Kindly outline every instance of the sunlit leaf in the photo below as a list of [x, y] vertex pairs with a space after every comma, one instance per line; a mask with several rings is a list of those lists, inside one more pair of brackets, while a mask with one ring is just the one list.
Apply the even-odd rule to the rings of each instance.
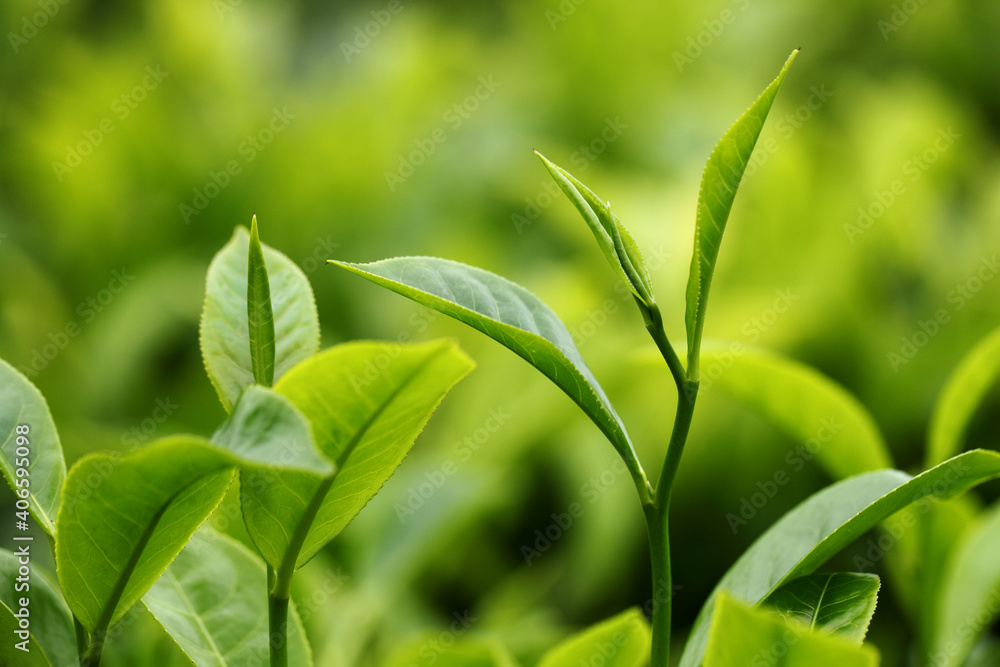
[[931, 419], [927, 465], [934, 465], [961, 451], [965, 432], [969, 422], [985, 396], [1000, 381], [1000, 329], [997, 329], [976, 345], [962, 360], [948, 379], [935, 406]]
[[707, 344], [701, 355], [704, 368], [708, 370], [719, 369], [710, 381], [754, 409], [796, 441], [809, 447], [808, 451], [818, 459], [836, 479], [863, 472], [890, 467], [893, 461], [881, 434], [867, 409], [847, 391], [814, 369], [788, 358], [757, 348], [742, 347], [739, 354], [730, 353], [728, 346]]
[[798, 51], [794, 50], [778, 75], [743, 115], [730, 127], [717, 144], [708, 159], [703, 173], [698, 200], [693, 253], [686, 296], [686, 322], [688, 346], [688, 372], [692, 380], [699, 380], [699, 355], [709, 291], [723, 235], [737, 191], [757, 140], [779, 88]]
[[[0, 548], [0, 632], [4, 640], [0, 643], [0, 664], [22, 667], [74, 667], [79, 664], [75, 633], [70, 613], [59, 593], [36, 567], [20, 560], [25, 557]], [[29, 630], [23, 630], [15, 613], [22, 614], [20, 601], [24, 598], [29, 599], [28, 612]], [[31, 573], [27, 579], [20, 576], [19, 569], [23, 565], [27, 565]], [[27, 639], [17, 635], [16, 631], [30, 633]], [[34, 544], [22, 542], [14, 547], [25, 545], [34, 550]], [[16, 645], [23, 642], [27, 650], [23, 651]]]
[[360, 342], [339, 345], [313, 357], [293, 369], [275, 384], [275, 389], [308, 418], [315, 441], [325, 456], [335, 464], [334, 471], [324, 479], [305, 473], [243, 471], [241, 489], [244, 516], [251, 538], [266, 561], [279, 572], [302, 565], [349, 523], [371, 499], [400, 464], [442, 398], [474, 365], [453, 343], [443, 341], [409, 346], [388, 343]]
[[[205, 301], [200, 325], [200, 342], [206, 369], [225, 409], [229, 411], [244, 388], [254, 383], [247, 304], [248, 278], [249, 232], [243, 227], [237, 227], [230, 242], [216, 254], [208, 270]], [[275, 335], [274, 380], [278, 379], [293, 366], [319, 350], [319, 324], [311, 286], [302, 271], [284, 255], [264, 244], [262, 248], [268, 276]]]
[[[447, 646], [441, 641], [441, 633], [437, 632], [415, 640], [396, 650], [382, 667], [411, 667], [432, 664], [436, 667], [519, 667], [518, 663], [506, 648], [496, 640], [482, 639], [469, 639], [454, 641]], [[467, 630], [459, 613], [459, 618], [454, 621], [459, 632]]]
[[[5, 479], [16, 493], [18, 480], [22, 479], [22, 488], [28, 488], [29, 511], [44, 531], [50, 535], [55, 535], [55, 520], [60, 504], [60, 492], [67, 473], [59, 437], [46, 402], [38, 390], [25, 376], [0, 359], [0, 437], [4, 438], [0, 467]], [[16, 429], [19, 425], [26, 425], [30, 431], [23, 436], [28, 442], [28, 457], [17, 456], [19, 446], [23, 446]], [[25, 466], [29, 472], [29, 486], [23, 487], [23, 478], [17, 478], [16, 469]], [[27, 466], [17, 465], [20, 458]]]
[[880, 581], [877, 575], [866, 573], [835, 573], [804, 576], [787, 582], [768, 596], [763, 604], [783, 617], [799, 622], [811, 629], [834, 633], [859, 644], [863, 641], [876, 608]]
[[643, 614], [637, 609], [632, 609], [595, 625], [569, 638], [545, 654], [537, 667], [577, 667], [581, 665], [601, 664], [607, 667], [643, 667], [648, 664], [649, 658], [651, 634], [648, 624]]
[[623, 458], [641, 494], [648, 494], [648, 485], [624, 425], [597, 381], [587, 366], [564, 324], [550, 308], [525, 288], [487, 271], [448, 260], [426, 257], [402, 257], [365, 264], [334, 263], [375, 283], [461, 321], [493, 338], [526, 360], [550, 379], [578, 404], [602, 431]]
[[256, 218], [254, 214], [251, 227], [248, 256], [247, 291], [247, 308], [249, 339], [252, 372], [255, 382], [260, 385], [269, 386], [273, 384], [275, 369], [275, 327], [271, 302], [270, 285], [263, 250], [260, 242]]
[[932, 663], [940, 667], [958, 667], [963, 663], [979, 637], [983, 635], [1000, 614], [1000, 540], [1000, 505], [996, 505], [978, 519], [977, 523], [954, 547], [943, 574], [940, 587], [933, 641]]
[[648, 307], [654, 304], [649, 274], [637, 245], [629, 232], [612, 212], [609, 203], [601, 199], [572, 175], [536, 151], [539, 157], [560, 188], [581, 214], [594, 235], [600, 249], [620, 280]]
[[786, 667], [876, 667], [879, 663], [878, 653], [871, 647], [858, 645], [838, 636], [812, 631], [806, 625], [784, 622], [780, 616], [761, 609], [754, 609], [726, 595], [722, 595], [717, 602], [713, 616], [711, 633], [704, 661], [704, 667], [755, 667], [759, 665], [779, 665]]
[[896, 470], [874, 471], [843, 480], [813, 495], [785, 515], [767, 531], [742, 555], [721, 580], [698, 615], [680, 663], [682, 667], [696, 667], [702, 660], [707, 639], [708, 626], [718, 594], [726, 591], [741, 602], [755, 605], [788, 580], [810, 574], [835, 554], [866, 532], [908, 505], [930, 494], [956, 495], [986, 480], [1000, 475], [1000, 453], [973, 449], [915, 477]]
[[[246, 665], [267, 665], [269, 658], [269, 627], [266, 600], [268, 592], [265, 565], [240, 542], [202, 526], [142, 599], [145, 606], [197, 667], [242, 667]], [[288, 664], [305, 667], [312, 664], [310, 650], [300, 621], [292, 604], [288, 632]]]

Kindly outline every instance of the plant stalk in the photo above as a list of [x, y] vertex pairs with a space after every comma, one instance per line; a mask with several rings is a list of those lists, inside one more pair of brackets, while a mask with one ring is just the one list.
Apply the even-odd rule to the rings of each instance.
[[81, 667], [98, 667], [101, 660], [104, 646], [105, 636], [105, 631], [95, 631], [92, 635], [91, 633], [89, 644], [86, 650], [81, 656], [80, 661]]
[[[271, 589], [269, 593], [269, 637], [270, 667], [288, 667], [288, 647], [287, 624], [289, 604], [289, 598]], [[269, 580], [273, 579], [272, 570], [269, 566], [268, 570]]]

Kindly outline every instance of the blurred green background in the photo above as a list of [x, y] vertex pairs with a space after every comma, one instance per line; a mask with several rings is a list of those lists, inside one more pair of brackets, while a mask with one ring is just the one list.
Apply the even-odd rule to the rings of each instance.
[[[667, 371], [644, 360], [645, 332], [585, 228], [531, 151], [536, 147], [609, 200], [644, 250], [672, 337], [683, 338], [683, 302], [700, 171], [715, 141], [773, 77], [792, 48], [804, 47], [771, 113], [736, 204], [716, 276], [706, 336], [772, 347], [819, 367], [868, 404], [902, 468], [915, 470], [923, 456], [929, 410], [947, 374], [971, 345], [1000, 323], [996, 255], [1000, 241], [1000, 4], [974, 1], [713, 0], [703, 3], [577, 0], [355, 2], [5, 0], [0, 15], [0, 355], [28, 374], [49, 399], [70, 462], [95, 449], [125, 449], [174, 432], [210, 433], [225, 415], [202, 369], [196, 334], [207, 264], [237, 226], [257, 214], [264, 240], [300, 264], [314, 284], [326, 345], [364, 337], [399, 340], [452, 336], [478, 361], [479, 369], [448, 398], [403, 466], [350, 528], [305, 569], [296, 592], [320, 666], [380, 665], [397, 647], [417, 642], [430, 666], [436, 643], [453, 640], [455, 615], [471, 618], [456, 634], [500, 638], [527, 664], [566, 633], [649, 599], [643, 520], [629, 478], [616, 471], [614, 451], [565, 396], [500, 345], [323, 263], [329, 257], [361, 262], [401, 254], [436, 254], [501, 272], [536, 292], [562, 316], [632, 432], [646, 469], [658, 471], [675, 401]], [[735, 535], [725, 517], [786, 464], [792, 442], [720, 392], [705, 388], [675, 495], [673, 533], [678, 624], [688, 625], [717, 578], [774, 519], [830, 480], [812, 461]], [[143, 610], [107, 651], [108, 665], [166, 664], [182, 658]], [[871, 636], [888, 665], [904, 664], [911, 633], [885, 586]], [[989, 445], [1000, 425], [995, 394], [974, 421], [969, 445]], [[909, 357], [907, 343], [943, 310], [948, 319]], [[242, 528], [228, 500], [214, 522], [238, 535]], [[564, 530], [557, 521], [576, 502], [584, 511]]]

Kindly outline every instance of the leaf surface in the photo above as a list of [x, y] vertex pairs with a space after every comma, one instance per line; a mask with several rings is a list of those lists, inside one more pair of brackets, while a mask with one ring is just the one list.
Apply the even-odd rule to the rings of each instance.
[[651, 636], [648, 623], [639, 609], [631, 609], [591, 627], [569, 638], [545, 654], [537, 667], [577, 667], [581, 665], [601, 664], [607, 667], [644, 667], [648, 664]]
[[[203, 526], [143, 597], [144, 605], [197, 667], [242, 667], [246, 665], [267, 665], [269, 658], [269, 626], [267, 606], [267, 578], [265, 565], [240, 542]], [[290, 665], [312, 665], [311, 653], [299, 618], [291, 604], [288, 631], [288, 656]]]
[[724, 591], [743, 603], [755, 605], [788, 580], [810, 574], [834, 555], [867, 531], [914, 502], [929, 495], [954, 496], [1000, 474], [1000, 453], [973, 449], [915, 477], [896, 470], [884, 470], [865, 473], [836, 483], [811, 496], [785, 515], [753, 543], [721, 580], [702, 608], [694, 624], [680, 663], [682, 667], [696, 667], [703, 659], [709, 624], [717, 597]]
[[[202, 313], [200, 329], [200, 343], [207, 372], [225, 409], [229, 411], [244, 388], [254, 383], [248, 315], [248, 264], [250, 237], [245, 227], [237, 227], [230, 242], [217, 253], [208, 270], [205, 302]], [[319, 348], [319, 323], [311, 286], [302, 271], [284, 255], [262, 243], [262, 252], [268, 274], [274, 330], [274, 380], [278, 379], [294, 365], [317, 352]]]
[[448, 260], [426, 257], [402, 257], [365, 264], [332, 262], [370, 281], [456, 319], [484, 333], [525, 359], [573, 399], [601, 430], [619, 453], [628, 467], [641, 495], [648, 493], [648, 485], [623, 422], [583, 359], [566, 327], [554, 312], [536, 296], [524, 288], [491, 272]]
[[804, 576], [790, 581], [773, 592], [762, 603], [785, 618], [800, 622], [810, 629], [834, 633], [859, 644], [863, 641], [876, 608], [880, 581], [877, 575], [866, 573], [835, 573]]
[[273, 384], [275, 368], [275, 330], [270, 291], [270, 285], [264, 256], [259, 237], [256, 216], [253, 215], [249, 244], [247, 284], [247, 313], [252, 372], [255, 381], [258, 385], [269, 386]]
[[[30, 578], [29, 582], [30, 590], [18, 591], [14, 588], [18, 583], [20, 562], [16, 554], [0, 548], [0, 632], [4, 638], [0, 645], [0, 664], [24, 667], [76, 667], [79, 663], [75, 633], [70, 613], [59, 593], [41, 572], [35, 567], [30, 565]], [[18, 649], [14, 644], [25, 641], [14, 632], [20, 630], [18, 619], [13, 615], [21, 609], [20, 600], [23, 596], [29, 599], [30, 636], [27, 641], [27, 653]], [[28, 544], [30, 548], [35, 548], [33, 544], [21, 541], [17, 546]]]
[[704, 324], [707, 301], [722, 239], [737, 191], [764, 123], [782, 82], [799, 50], [794, 50], [778, 75], [743, 115], [729, 128], [716, 145], [706, 163], [701, 182], [698, 199], [693, 253], [686, 295], [686, 321], [688, 348], [688, 372], [692, 380], [699, 380], [699, 355]]
[[5, 480], [16, 491], [17, 476], [15, 471], [17, 459], [18, 440], [17, 427], [22, 424], [29, 426], [28, 440], [29, 500], [29, 511], [45, 532], [50, 535], [55, 535], [55, 521], [60, 501], [60, 492], [66, 476], [66, 467], [58, 433], [44, 398], [37, 388], [22, 374], [4, 361], [0, 360], [0, 437], [3, 441], [0, 463]]

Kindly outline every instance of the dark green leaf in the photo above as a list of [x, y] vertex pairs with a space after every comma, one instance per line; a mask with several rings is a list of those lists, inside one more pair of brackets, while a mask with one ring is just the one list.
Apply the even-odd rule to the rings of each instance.
[[[268, 594], [266, 568], [260, 560], [238, 541], [203, 526], [143, 597], [143, 603], [193, 663], [199, 667], [242, 667], [246, 665], [267, 665], [269, 658], [269, 629], [266, 599]], [[305, 667], [312, 664], [310, 649], [293, 604], [290, 609], [288, 640], [289, 665]]]
[[274, 380], [275, 364], [275, 331], [268, 274], [258, 232], [256, 215], [252, 219], [248, 253], [247, 296], [247, 308], [249, 339], [252, 372], [255, 382], [260, 385], [271, 386]]
[[16, 491], [17, 477], [15, 472], [17, 459], [24, 459], [16, 454], [19, 445], [17, 429], [18, 425], [27, 425], [30, 429], [27, 435], [29, 454], [27, 468], [30, 472], [28, 491], [29, 510], [44, 531], [50, 535], [55, 535], [55, 519], [59, 508], [61, 488], [66, 476], [66, 468], [58, 434], [45, 400], [36, 387], [18, 371], [0, 359], [0, 436], [4, 441], [0, 458], [0, 467], [8, 484]]
[[986, 480], [1000, 475], [1000, 453], [973, 449], [915, 477], [893, 470], [874, 471], [846, 479], [815, 494], [785, 515], [758, 539], [740, 558], [721, 580], [698, 615], [681, 659], [681, 667], [695, 667], [701, 663], [706, 645], [708, 626], [717, 596], [724, 591], [746, 604], [756, 605], [788, 580], [810, 574], [843, 548], [890, 516], [927, 495], [951, 496], [961, 493]]
[[[254, 383], [247, 301], [248, 281], [249, 234], [244, 227], [237, 227], [231, 240], [214, 258], [208, 270], [205, 301], [200, 325], [200, 342], [206, 369], [225, 409], [229, 411], [244, 388]], [[263, 255], [267, 270], [275, 330], [274, 379], [278, 379], [294, 365], [319, 351], [319, 324], [311, 286], [302, 271], [284, 255], [262, 243]]]
[[461, 321], [493, 338], [526, 360], [550, 379], [577, 403], [602, 431], [624, 460], [642, 497], [649, 497], [649, 486], [624, 425], [584, 361], [566, 327], [552, 310], [528, 290], [490, 272], [449, 260], [425, 257], [402, 257], [366, 264], [334, 263], [375, 283]]
[[865, 573], [836, 573], [811, 575], [791, 580], [773, 592], [762, 603], [785, 618], [801, 622], [812, 630], [819, 630], [837, 634], [859, 644], [863, 642], [876, 607], [880, 582], [877, 575]]
[[750, 107], [727, 131], [716, 145], [705, 166], [699, 193], [693, 253], [686, 298], [686, 319], [688, 350], [688, 373], [692, 380], [699, 380], [699, 354], [709, 291], [723, 235], [736, 194], [754, 147], [779, 88], [798, 51], [794, 50], [778, 75]]

